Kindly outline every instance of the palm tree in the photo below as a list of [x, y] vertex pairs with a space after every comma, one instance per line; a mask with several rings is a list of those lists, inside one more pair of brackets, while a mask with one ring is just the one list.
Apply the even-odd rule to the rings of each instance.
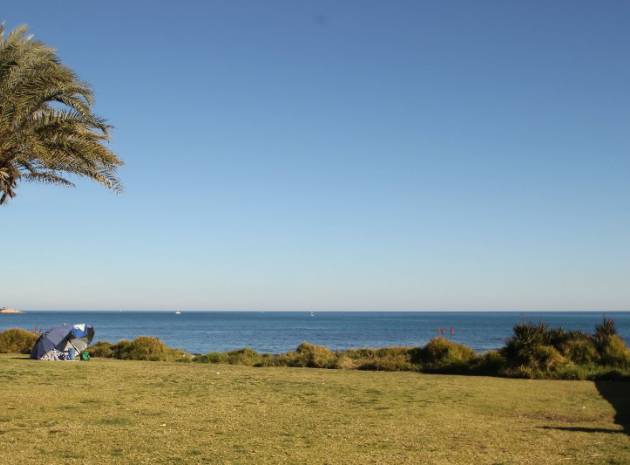
[[121, 191], [121, 185], [115, 171], [123, 162], [104, 145], [109, 139], [109, 127], [103, 119], [92, 114], [93, 95], [89, 86], [78, 79], [74, 72], [62, 64], [53, 49], [27, 35], [27, 28], [22, 25], [6, 35], [4, 26], [0, 25], [0, 205], [14, 197], [19, 180], [36, 181], [71, 186], [75, 185], [65, 176], [70, 175], [89, 178], [117, 192]]

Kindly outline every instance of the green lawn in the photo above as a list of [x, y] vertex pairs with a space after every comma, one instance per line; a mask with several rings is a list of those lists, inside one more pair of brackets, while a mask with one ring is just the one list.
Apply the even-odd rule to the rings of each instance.
[[[37, 362], [14, 356], [1, 356], [0, 361], [0, 464], [310, 464], [480, 464], [630, 464], [630, 438], [614, 420], [616, 411], [591, 382], [525, 380], [424, 374], [288, 368], [251, 368], [242, 366], [101, 360], [86, 362]], [[611, 386], [614, 392], [630, 391], [628, 382]]]

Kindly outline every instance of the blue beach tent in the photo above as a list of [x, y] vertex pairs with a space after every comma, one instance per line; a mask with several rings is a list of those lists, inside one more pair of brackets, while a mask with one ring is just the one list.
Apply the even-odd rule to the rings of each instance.
[[94, 336], [94, 329], [91, 325], [81, 324], [66, 325], [53, 328], [43, 333], [38, 339], [33, 347], [31, 354], [31, 359], [46, 360], [71, 360], [78, 358], [79, 354], [85, 350], [91, 342]]

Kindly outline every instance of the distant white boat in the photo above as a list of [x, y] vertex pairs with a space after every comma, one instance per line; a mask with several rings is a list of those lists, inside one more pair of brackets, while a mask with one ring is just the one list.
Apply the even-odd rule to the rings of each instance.
[[310, 312], [310, 316], [313, 317], [315, 317], [315, 313], [314, 312]]
[[176, 311], [175, 314], [177, 315], [179, 315], [183, 312], [179, 311]]

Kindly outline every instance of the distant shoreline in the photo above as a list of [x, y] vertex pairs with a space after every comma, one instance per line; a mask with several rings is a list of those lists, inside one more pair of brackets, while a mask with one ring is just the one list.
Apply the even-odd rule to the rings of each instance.
[[0, 314], [21, 314], [25, 312], [16, 309], [10, 308], [0, 308]]

